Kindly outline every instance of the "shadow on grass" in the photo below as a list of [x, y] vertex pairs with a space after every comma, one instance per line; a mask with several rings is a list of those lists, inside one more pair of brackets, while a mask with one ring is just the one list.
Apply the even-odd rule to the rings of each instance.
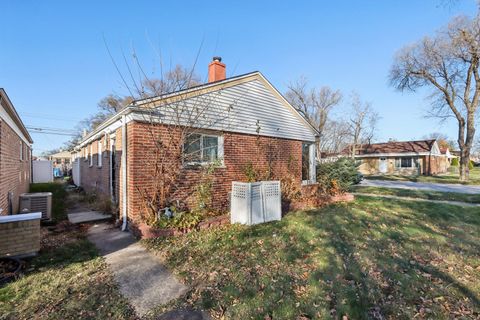
[[120, 294], [104, 261], [99, 256], [95, 247], [87, 239], [76, 239], [75, 241], [66, 243], [56, 248], [39, 252], [39, 256], [31, 260], [27, 265], [27, 272], [23, 277], [0, 288], [0, 313], [3, 319], [31, 319], [33, 315], [38, 319], [113, 318], [120, 319], [135, 319], [134, 311]]
[[205, 308], [219, 315], [234, 319], [248, 318], [263, 319], [267, 316], [277, 319], [294, 319], [301, 315], [310, 318], [337, 318], [345, 315], [354, 319], [412, 318], [417, 315], [434, 318], [447, 318], [455, 312], [470, 311], [470, 317], [478, 316], [476, 312], [480, 306], [478, 282], [480, 278], [474, 271], [468, 273], [469, 278], [464, 277], [468, 266], [480, 265], [479, 254], [480, 215], [472, 208], [468, 209], [452, 206], [359, 197], [355, 203], [332, 205], [318, 210], [294, 212], [286, 216], [282, 221], [249, 227], [235, 225], [220, 229], [194, 233], [178, 238], [150, 242], [150, 245], [166, 253], [166, 263], [194, 287], [191, 293], [182, 303]]

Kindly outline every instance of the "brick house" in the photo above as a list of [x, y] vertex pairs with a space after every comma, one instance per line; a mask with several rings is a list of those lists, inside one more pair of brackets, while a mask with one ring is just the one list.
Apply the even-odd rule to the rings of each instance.
[[355, 153], [355, 159], [362, 161], [359, 170], [362, 174], [367, 175], [395, 174], [398, 175], [435, 175], [447, 172], [449, 165], [448, 155], [441, 152], [436, 140], [419, 140], [417, 141], [402, 141], [404, 142], [392, 141], [358, 146]]
[[60, 171], [62, 175], [67, 175], [72, 166], [71, 162], [72, 154], [70, 151], [62, 151], [55, 153], [48, 156], [48, 160], [52, 162], [54, 170], [56, 167]]
[[110, 198], [117, 203], [124, 221], [139, 222], [142, 209], [142, 200], [138, 188], [152, 189], [154, 184], [154, 166], [151, 161], [155, 156], [156, 137], [166, 138], [180, 132], [182, 127], [173, 124], [176, 118], [171, 110], [180, 108], [194, 113], [206, 106], [194, 125], [198, 130], [186, 137], [182, 151], [194, 156], [182, 162], [181, 181], [173, 197], [188, 207], [191, 203], [191, 196], [199, 179], [202, 166], [213, 161], [220, 161], [220, 165], [214, 170], [213, 196], [215, 208], [227, 211], [229, 207], [229, 197], [232, 181], [246, 181], [246, 168], [250, 166], [261, 172], [274, 171], [276, 180], [291, 174], [299, 187], [315, 183], [316, 179], [315, 156], [315, 144], [317, 132], [285, 99], [259, 71], [229, 78], [225, 78], [226, 68], [219, 57], [214, 59], [209, 66], [209, 82], [195, 87], [152, 98], [135, 101], [85, 136], [76, 148], [74, 171], [76, 165], [80, 167], [80, 177], [75, 182], [88, 191], [94, 191]]
[[19, 194], [28, 192], [31, 179], [31, 145], [33, 141], [4, 89], [0, 87], [0, 215], [14, 214], [18, 212], [19, 202]]

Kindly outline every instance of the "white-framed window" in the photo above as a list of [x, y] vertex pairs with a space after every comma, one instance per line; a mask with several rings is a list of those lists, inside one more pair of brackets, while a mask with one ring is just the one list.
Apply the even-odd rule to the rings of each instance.
[[89, 159], [88, 157], [89, 161], [89, 166], [93, 166], [93, 157], [92, 146], [93, 144], [92, 143], [87, 147], [89, 148], [88, 155]]
[[402, 168], [418, 168], [419, 166], [419, 162], [417, 157], [398, 157], [396, 158], [395, 159], [395, 168], [399, 169]]
[[100, 139], [98, 142], [98, 146], [97, 161], [97, 165], [98, 167], [102, 167], [102, 142]]
[[301, 161], [302, 169], [302, 184], [311, 184], [316, 182], [316, 174], [315, 151], [316, 153], [315, 143], [307, 142], [302, 142], [302, 157]]
[[183, 148], [183, 159], [184, 163], [189, 164], [196, 164], [211, 163], [215, 161], [223, 159], [223, 136], [219, 135], [208, 134], [198, 133], [188, 135], [184, 143]]
[[23, 161], [24, 159], [24, 145], [22, 141], [20, 141], [20, 161]]

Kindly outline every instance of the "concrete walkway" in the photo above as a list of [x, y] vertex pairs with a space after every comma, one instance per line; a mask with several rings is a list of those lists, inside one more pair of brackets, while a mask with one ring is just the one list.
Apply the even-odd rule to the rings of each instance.
[[461, 193], [470, 194], [480, 194], [480, 185], [470, 185], [452, 184], [430, 183], [403, 181], [374, 180], [365, 179], [360, 182], [360, 186], [364, 186], [394, 188], [404, 189], [419, 190], [431, 191], [446, 192]]
[[442, 204], [446, 204], [459, 206], [466, 207], [479, 207], [480, 209], [480, 204], [473, 203], [469, 203], [457, 201], [441, 200], [434, 200], [417, 198], [409, 197], [403, 197], [391, 195], [373, 194], [367, 193], [351, 192], [355, 195], [361, 196], [376, 197], [392, 199], [408, 201], [412, 201], [425, 202]]
[[139, 244], [133, 236], [127, 232], [123, 232], [109, 224], [101, 223], [93, 226], [89, 229], [88, 238], [92, 243], [94, 243], [106, 260], [110, 269], [113, 273], [122, 293], [131, 303], [139, 316], [143, 316], [150, 310], [155, 307], [166, 303], [181, 296], [186, 292], [188, 288], [177, 280], [162, 264], [161, 261]]
[[108, 220], [112, 218], [112, 215], [99, 212], [95, 211], [84, 211], [82, 212], [70, 213], [67, 215], [70, 223], [75, 224], [94, 222]]

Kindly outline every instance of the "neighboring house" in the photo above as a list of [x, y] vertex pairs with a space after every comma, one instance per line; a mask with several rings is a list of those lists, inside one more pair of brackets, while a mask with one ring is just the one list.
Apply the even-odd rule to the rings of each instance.
[[[192, 137], [198, 142], [184, 144], [184, 149], [198, 156], [182, 166], [182, 181], [174, 196], [181, 203], [191, 204], [189, 199], [194, 192], [200, 178], [202, 165], [214, 161], [220, 161], [220, 165], [213, 173], [214, 183], [212, 193], [215, 207], [221, 210], [228, 210], [232, 181], [246, 181], [245, 168], [252, 165], [263, 174], [272, 168], [277, 178], [293, 176], [294, 182], [300, 186], [314, 183], [316, 179], [315, 152], [315, 143], [318, 133], [285, 99], [259, 71], [225, 79], [225, 66], [218, 57], [209, 66], [209, 82], [192, 88], [148, 99], [136, 101], [103, 123], [96, 129], [84, 137], [77, 147], [74, 157], [80, 166], [80, 184], [84, 189], [106, 195], [119, 204], [120, 212], [130, 220], [137, 221], [143, 208], [138, 188], [152, 188], [156, 181], [152, 178], [154, 169], [150, 160], [155, 157], [155, 140], [152, 135], [163, 137], [176, 133], [177, 128], [166, 125], [171, 117], [167, 108], [157, 108], [170, 103], [181, 103], [182, 107], [195, 109], [194, 105], [207, 103], [210, 116], [209, 124]], [[159, 116], [147, 118], [145, 114], [153, 111]]]
[[33, 141], [4, 89], [0, 87], [0, 215], [15, 214], [18, 212], [19, 202], [19, 194], [28, 192], [31, 179], [31, 145]]
[[399, 175], [434, 175], [447, 172], [449, 164], [447, 156], [441, 153], [438, 144], [435, 140], [421, 140], [417, 141], [406, 141], [402, 142], [394, 141], [357, 146], [354, 158], [362, 161], [358, 171], [365, 175], [394, 174]]
[[440, 151], [442, 155], [446, 157], [447, 161], [447, 170], [450, 167], [451, 163], [454, 158], [457, 158], [457, 156], [451, 153], [448, 147], [444, 148], [440, 147]]
[[63, 176], [68, 175], [68, 173], [72, 168], [72, 162], [71, 164], [72, 155], [71, 151], [62, 151], [48, 156], [48, 160], [52, 161], [54, 170], [57, 169]]

